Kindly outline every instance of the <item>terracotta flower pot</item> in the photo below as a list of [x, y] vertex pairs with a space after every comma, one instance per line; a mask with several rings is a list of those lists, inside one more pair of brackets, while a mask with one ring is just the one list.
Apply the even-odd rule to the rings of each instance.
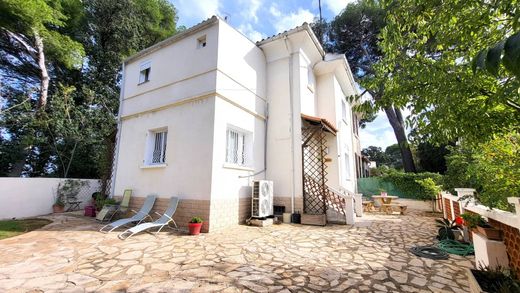
[[63, 213], [64, 211], [64, 206], [58, 205], [54, 205], [52, 206], [53, 210], [53, 213]]
[[201, 230], [202, 224], [204, 223], [189, 223], [189, 225], [188, 226], [190, 235], [199, 235]]
[[502, 240], [502, 235], [501, 230], [491, 227], [487, 227], [477, 226], [477, 229], [478, 233], [486, 237], [491, 240], [495, 240], [500, 241]]

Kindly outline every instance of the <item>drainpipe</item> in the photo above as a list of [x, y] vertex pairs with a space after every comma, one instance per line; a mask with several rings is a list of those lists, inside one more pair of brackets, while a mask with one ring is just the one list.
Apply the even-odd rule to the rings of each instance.
[[288, 39], [287, 34], [284, 37], [285, 46], [289, 56], [289, 84], [290, 106], [291, 140], [291, 182], [292, 186], [291, 191], [291, 212], [295, 214], [295, 192], [296, 188], [295, 173], [296, 168], [295, 165], [295, 153], [294, 136], [295, 132], [294, 127], [294, 101], [293, 78], [293, 57], [292, 48]]
[[113, 157], [113, 177], [111, 181], [111, 188], [109, 198], [113, 198], [115, 191], [115, 184], [118, 167], [117, 166], [119, 155], [121, 135], [122, 123], [121, 115], [122, 113], [123, 99], [124, 95], [125, 75], [125, 63], [123, 63], [122, 68], [122, 74], [121, 87], [119, 101], [120, 102], [118, 112], [117, 123], [117, 127], [116, 142], [115, 149]]

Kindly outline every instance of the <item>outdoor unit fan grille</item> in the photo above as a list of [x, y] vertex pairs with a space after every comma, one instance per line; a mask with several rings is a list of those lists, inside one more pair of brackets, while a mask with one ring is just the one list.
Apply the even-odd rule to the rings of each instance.
[[261, 181], [253, 181], [252, 192], [252, 217], [257, 217], [261, 218], [266, 217], [273, 215], [273, 181], [259, 180]]

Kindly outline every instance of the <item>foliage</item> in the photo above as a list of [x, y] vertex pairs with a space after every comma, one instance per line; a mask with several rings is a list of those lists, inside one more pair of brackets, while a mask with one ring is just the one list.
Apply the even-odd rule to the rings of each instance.
[[82, 187], [89, 184], [88, 181], [68, 179], [63, 182], [60, 182], [58, 185], [55, 198], [55, 204], [60, 206], [64, 206], [67, 199], [76, 199], [79, 192]]
[[388, 161], [388, 156], [383, 152], [381, 147], [374, 146], [370, 146], [366, 148], [365, 148], [361, 151], [362, 155], [366, 156], [370, 161], [372, 161], [376, 162], [377, 167], [385, 165]]
[[520, 284], [519, 280], [515, 278], [513, 272], [503, 267], [499, 266], [492, 268], [478, 264], [478, 270], [471, 270], [483, 291], [488, 292], [511, 293], [520, 293]]
[[469, 142], [480, 142], [488, 140], [492, 135], [507, 132], [512, 125], [518, 125], [519, 112], [510, 102], [518, 104], [519, 99], [518, 90], [520, 80], [501, 67], [495, 76], [481, 72], [473, 73], [471, 61], [481, 49], [493, 46], [511, 35], [518, 30], [518, 1], [495, 1], [488, 3], [473, 1], [405, 0], [400, 1], [384, 0], [383, 5], [387, 10], [386, 26], [382, 29], [380, 47], [384, 57], [376, 66], [375, 78], [368, 83], [367, 87], [385, 87], [385, 96], [378, 103], [384, 105], [392, 104], [401, 107], [412, 107], [412, 116], [408, 121], [411, 127], [417, 130], [415, 134], [418, 140], [445, 143], [462, 138]]
[[474, 154], [473, 169], [472, 171], [475, 175], [476, 179], [482, 187], [476, 199], [481, 203], [491, 208], [497, 208], [507, 210], [511, 209], [507, 201], [507, 197], [520, 195], [520, 132], [512, 132], [502, 136], [497, 136], [488, 142], [480, 145]]
[[[0, 115], [0, 173], [4, 175], [97, 178], [109, 178], [116, 127], [116, 117], [119, 104], [120, 68], [122, 61], [130, 55], [176, 33], [176, 9], [166, 0], [119, 0], [113, 1], [91, 0], [87, 1], [71, 0], [45, 1], [0, 0], [0, 59], [2, 82], [0, 86], [2, 101]], [[37, 58], [34, 54], [32, 28], [39, 28], [44, 41], [46, 57], [45, 62], [50, 78], [48, 103], [44, 110], [37, 111], [37, 90], [40, 86], [41, 74]], [[23, 43], [30, 44], [27, 49]]]
[[475, 228], [478, 226], [485, 226], [486, 222], [482, 217], [480, 214], [474, 213], [468, 213], [466, 212], [461, 215], [461, 216], [464, 221], [464, 225], [468, 227], [469, 228]]
[[362, 152], [363, 155], [368, 157], [370, 161], [375, 161], [378, 167], [385, 166], [396, 169], [402, 169], [403, 167], [401, 152], [400, 148], [396, 143], [387, 147], [383, 153], [382, 149], [380, 147], [372, 146], [363, 149]]
[[405, 173], [385, 166], [377, 168], [381, 175], [377, 177], [362, 178], [358, 179], [358, 191], [365, 194], [375, 194], [380, 192], [380, 189], [383, 189], [391, 195], [397, 195], [401, 197], [425, 200], [431, 200], [440, 190], [440, 186], [443, 180], [443, 176], [439, 174], [426, 172], [420, 173]]
[[438, 230], [438, 234], [436, 238], [439, 240], [449, 239], [454, 241], [455, 237], [453, 230], [458, 229], [458, 225], [455, 221], [451, 221], [451, 222], [447, 219], [442, 218], [440, 219], [435, 219], [436, 225], [439, 229]]
[[520, 68], [519, 64], [520, 60], [520, 31], [506, 38], [495, 45], [495, 46], [481, 50], [473, 60], [473, 71], [482, 70], [486, 70], [490, 75], [498, 76], [501, 64], [512, 74], [517, 78], [520, 78]]
[[427, 142], [418, 143], [416, 152], [418, 168], [422, 171], [432, 172], [437, 173], [444, 174], [447, 168], [446, 163], [445, 157], [449, 154], [448, 145], [443, 145], [437, 146]]
[[189, 223], [203, 223], [203, 219], [199, 217], [193, 217], [190, 221]]
[[444, 178], [443, 185], [444, 189], [454, 193], [454, 189], [463, 187], [479, 189], [479, 186], [474, 175], [472, 173], [472, 166], [475, 162], [473, 157], [475, 150], [465, 143], [461, 143], [457, 145], [448, 147], [450, 153], [444, 158], [446, 159], [447, 169]]
[[442, 175], [435, 173], [424, 172], [422, 173], [405, 173], [390, 169], [390, 172], [382, 176], [382, 180], [392, 183], [396, 188], [408, 197], [425, 200], [432, 199], [438, 192], [440, 190], [438, 186], [442, 183]]
[[51, 223], [52, 221], [45, 219], [33, 218], [35, 219], [11, 220], [6, 220], [0, 221], [0, 240], [3, 239], [16, 236], [25, 233], [41, 228], [46, 225]]
[[378, 45], [380, 39], [379, 34], [386, 24], [386, 11], [379, 5], [379, 1], [361, 0], [350, 4], [330, 23], [324, 26], [327, 30], [327, 41], [324, 46], [329, 50], [345, 55], [356, 79], [365, 90], [362, 95], [348, 98], [359, 103], [355, 110], [364, 113], [366, 120], [361, 121], [361, 126], [374, 119], [380, 110], [384, 111], [394, 131], [400, 151], [399, 155], [402, 160], [402, 164], [406, 172], [415, 172], [416, 170], [406, 133], [404, 121], [401, 111], [402, 106], [391, 103], [384, 104], [377, 102], [385, 97], [386, 91], [382, 83], [375, 85], [370, 82], [375, 76], [377, 67], [385, 54]]
[[450, 147], [450, 155], [446, 156], [447, 164], [447, 171], [444, 177], [444, 188], [452, 191], [456, 187], [476, 188], [477, 192], [475, 198], [478, 202], [490, 208], [497, 208], [511, 211], [512, 207], [507, 201], [507, 197], [514, 196], [520, 194], [520, 137], [518, 130], [512, 130], [507, 135], [498, 135], [486, 142], [478, 144], [461, 143], [456, 146]]

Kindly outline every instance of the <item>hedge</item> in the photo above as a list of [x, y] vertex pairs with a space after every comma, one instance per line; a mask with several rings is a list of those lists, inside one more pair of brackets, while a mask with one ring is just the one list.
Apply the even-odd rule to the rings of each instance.
[[381, 176], [377, 177], [362, 178], [358, 179], [358, 191], [365, 196], [379, 194], [382, 190], [386, 191], [389, 195], [394, 195], [405, 198], [425, 200], [431, 199], [440, 189], [438, 186], [442, 184], [442, 175], [435, 173], [423, 172], [425, 173], [405, 173], [392, 170]]

